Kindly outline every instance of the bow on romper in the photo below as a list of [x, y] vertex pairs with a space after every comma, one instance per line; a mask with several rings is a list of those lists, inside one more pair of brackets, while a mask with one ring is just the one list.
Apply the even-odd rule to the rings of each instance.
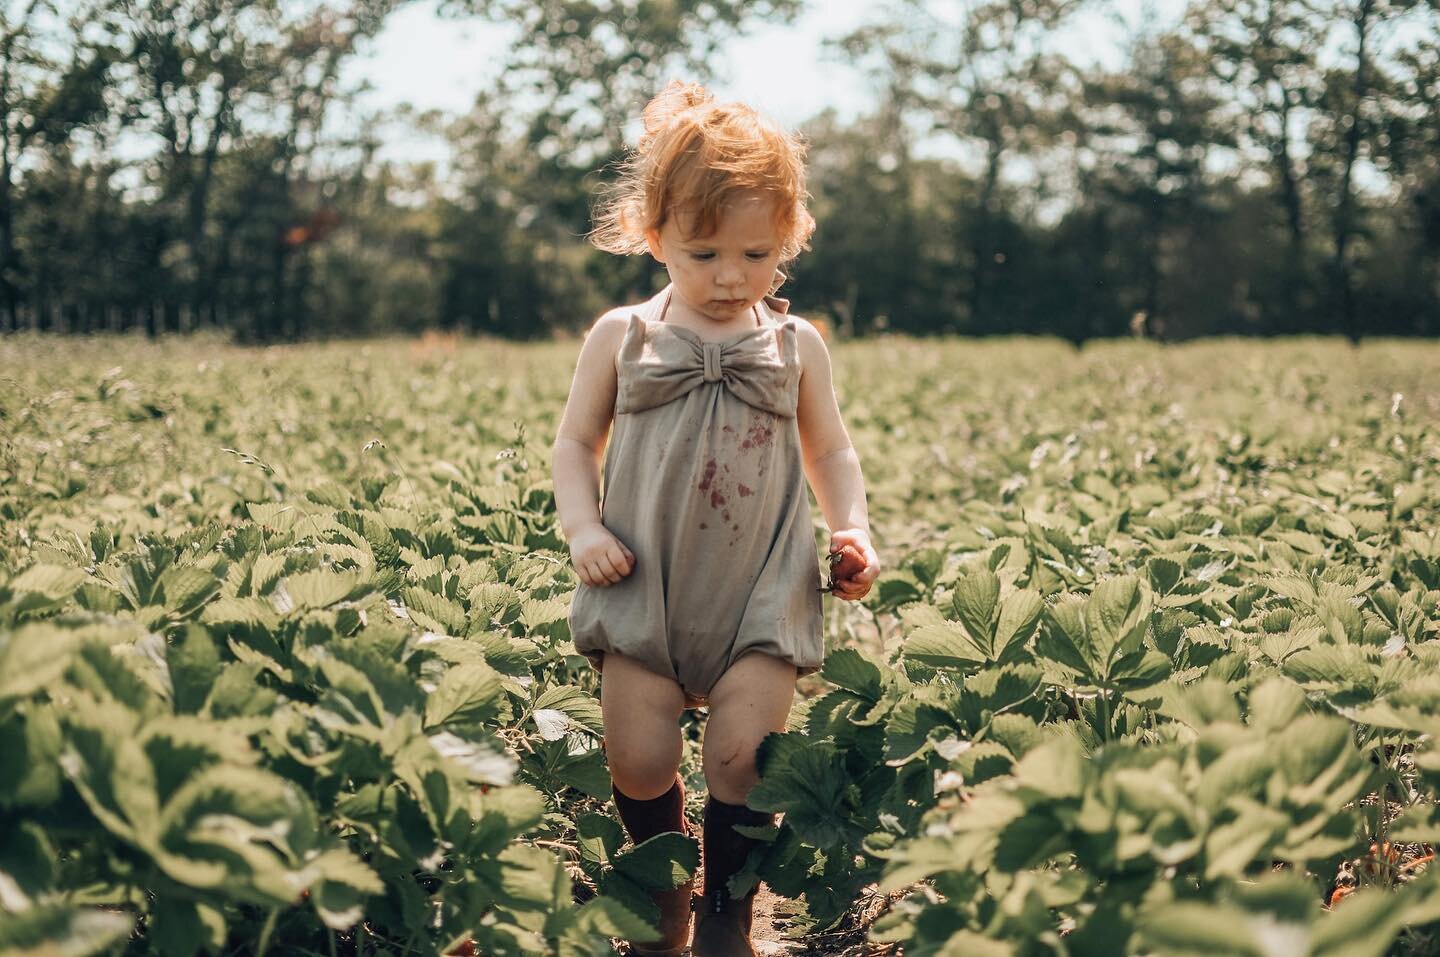
[[604, 464], [601, 522], [636, 555], [633, 573], [612, 585], [596, 587], [580, 584], [573, 597], [568, 620], [575, 646], [600, 669], [606, 650], [630, 656], [652, 671], [678, 681], [690, 706], [700, 704], [729, 666], [747, 652], [760, 651], [796, 664], [799, 675], [817, 671], [823, 658], [821, 575], [802, 462], [796, 413], [800, 374], [796, 320], [783, 318], [788, 302], [768, 297], [756, 309], [760, 325], [714, 343], [664, 320], [670, 287], [633, 311], [616, 361], [618, 389], [613, 424]]

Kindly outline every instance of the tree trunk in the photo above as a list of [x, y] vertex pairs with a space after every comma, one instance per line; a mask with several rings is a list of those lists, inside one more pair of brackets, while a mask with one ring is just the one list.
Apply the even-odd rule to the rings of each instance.
[[1280, 201], [1286, 220], [1288, 239], [1282, 284], [1282, 306], [1285, 310], [1284, 325], [1286, 331], [1305, 325], [1302, 320], [1300, 303], [1305, 269], [1305, 231], [1299, 181], [1291, 152], [1289, 125], [1291, 109], [1288, 98], [1289, 90], [1282, 86], [1280, 115], [1282, 127], [1279, 139], [1275, 142], [1272, 154], [1273, 164], [1280, 182]]
[[985, 170], [977, 203], [976, 219], [971, 238], [972, 270], [969, 297], [969, 320], [972, 332], [987, 331], [988, 290], [992, 252], [990, 248], [993, 199], [997, 186], [1004, 145], [993, 138], [987, 145]]
[[1367, 57], [1366, 46], [1374, 0], [1361, 0], [1354, 19], [1358, 41], [1356, 72], [1352, 92], [1354, 99], [1349, 127], [1346, 131], [1344, 163], [1342, 169], [1340, 194], [1335, 227], [1335, 248], [1332, 266], [1339, 293], [1343, 328], [1351, 343], [1358, 344], [1360, 337], [1355, 309], [1353, 284], [1348, 262], [1348, 250], [1353, 234], [1353, 193], [1352, 178], [1361, 139], [1361, 112], [1368, 85]]
[[210, 287], [213, 267], [211, 257], [207, 256], [205, 246], [205, 229], [209, 190], [218, 156], [219, 144], [230, 110], [229, 99], [233, 85], [228, 75], [220, 92], [221, 99], [202, 154], [200, 171], [191, 188], [188, 207], [188, 242], [191, 259], [195, 269], [195, 285], [190, 297], [192, 304], [198, 309], [211, 293]]
[[14, 30], [5, 35], [3, 48], [0, 48], [0, 310], [9, 314], [18, 329], [19, 291], [11, 281], [12, 276], [20, 273], [13, 229], [13, 169], [25, 147], [25, 138], [20, 138], [12, 151], [9, 121], [13, 52], [17, 37], [28, 30], [30, 20], [38, 4], [38, 0], [31, 0]]

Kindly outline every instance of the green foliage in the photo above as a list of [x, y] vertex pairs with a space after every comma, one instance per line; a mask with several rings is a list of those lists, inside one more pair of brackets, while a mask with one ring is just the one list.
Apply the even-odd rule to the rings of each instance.
[[[1440, 834], [1440, 682], [1440, 547], [1427, 477], [1437, 464], [1434, 415], [1391, 411], [1394, 391], [1433, 411], [1433, 348], [1385, 344], [1111, 345], [1078, 352], [1057, 343], [888, 344], [834, 349], [849, 429], [862, 455], [885, 576], [861, 605], [832, 606], [828, 656], [786, 731], [765, 741], [752, 806], [784, 813], [734, 882], [796, 899], [798, 931], [847, 926], [863, 901], [890, 900], [868, 934], [917, 954], [1424, 953], [1440, 925], [1440, 889], [1421, 859]], [[391, 349], [252, 351], [79, 345], [64, 361], [3, 344], [18, 389], [0, 391], [0, 421], [8, 422], [0, 500], [0, 949], [22, 953], [131, 951], [161, 953], [328, 952], [328, 945], [435, 954], [470, 940], [482, 954], [604, 954], [612, 937], [646, 938], [655, 917], [647, 896], [695, 871], [696, 842], [671, 834], [629, 849], [611, 812], [596, 677], [571, 645], [565, 613], [575, 581], [560, 540], [544, 453], [565, 393], [568, 346], [461, 351], [443, 358]], [[1327, 910], [1326, 893], [1342, 871], [1366, 886]], [[170, 409], [169, 421], [129, 416], [136, 392]], [[686, 718], [686, 770], [697, 795], [695, 724]]]

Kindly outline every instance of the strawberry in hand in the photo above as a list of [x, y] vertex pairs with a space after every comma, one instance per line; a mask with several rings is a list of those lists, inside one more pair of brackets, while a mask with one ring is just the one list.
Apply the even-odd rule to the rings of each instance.
[[867, 533], [858, 529], [848, 529], [831, 534], [829, 558], [829, 580], [824, 589], [845, 600], [858, 600], [864, 597], [879, 574], [878, 558], [871, 544]]

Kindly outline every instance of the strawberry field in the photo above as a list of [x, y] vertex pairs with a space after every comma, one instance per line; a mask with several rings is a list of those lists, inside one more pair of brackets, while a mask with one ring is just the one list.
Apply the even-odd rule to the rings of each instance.
[[[742, 879], [765, 881], [773, 950], [815, 954], [1352, 956], [1440, 952], [1440, 872], [1429, 865], [1440, 836], [1440, 344], [1318, 341], [1095, 344], [1079, 351], [1057, 341], [894, 341], [836, 345], [836, 388], [866, 474], [875, 541], [887, 570], [863, 604], [827, 603], [826, 667], [800, 682], [789, 731], [766, 740], [751, 805], [784, 814]], [[210, 343], [0, 341], [0, 954], [611, 954], [614, 939], [647, 936], [648, 891], [675, 884], [698, 865], [695, 844], [672, 834], [629, 848], [610, 802], [595, 674], [570, 645], [565, 616], [575, 582], [555, 520], [548, 455], [578, 346], [394, 341], [245, 350]], [[697, 748], [704, 712], [684, 716], [691, 801], [703, 798]]]

